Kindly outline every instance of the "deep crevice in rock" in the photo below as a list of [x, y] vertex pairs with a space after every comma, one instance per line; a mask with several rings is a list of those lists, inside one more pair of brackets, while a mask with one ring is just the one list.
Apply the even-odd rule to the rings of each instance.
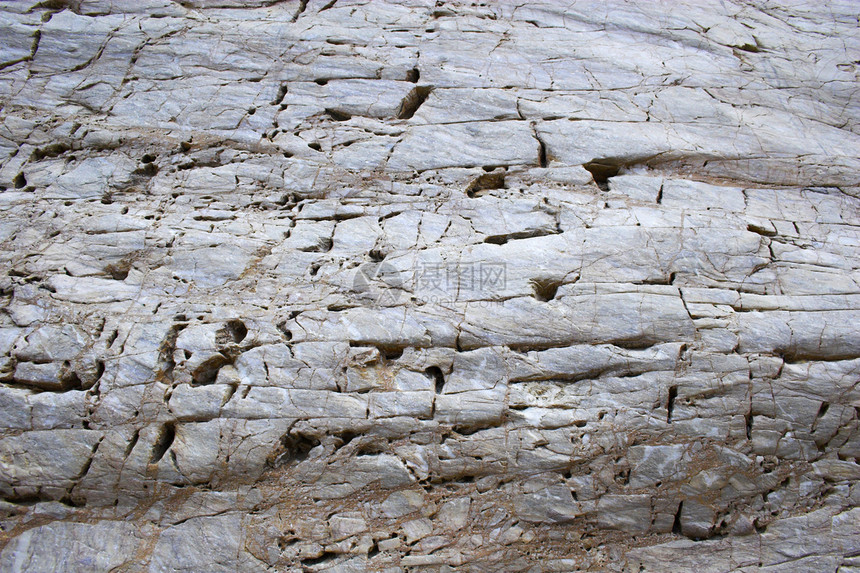
[[398, 119], [411, 119], [415, 113], [426, 100], [432, 90], [432, 86], [417, 86], [410, 91], [404, 99], [397, 115]]
[[175, 425], [172, 421], [163, 425], [161, 429], [158, 437], [153, 447], [151, 454], [149, 464], [156, 464], [160, 462], [173, 443], [175, 438]]
[[441, 369], [437, 366], [429, 366], [425, 371], [429, 378], [434, 381], [435, 392], [439, 394], [443, 392], [445, 381], [444, 375]]

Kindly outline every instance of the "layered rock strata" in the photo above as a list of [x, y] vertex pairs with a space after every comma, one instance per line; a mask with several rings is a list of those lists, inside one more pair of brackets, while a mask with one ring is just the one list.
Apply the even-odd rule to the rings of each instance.
[[15, 0], [0, 4], [0, 491], [0, 568], [4, 571], [648, 571], [860, 571], [860, 30], [855, 2], [528, 2], [171, 0], [42, 2]]

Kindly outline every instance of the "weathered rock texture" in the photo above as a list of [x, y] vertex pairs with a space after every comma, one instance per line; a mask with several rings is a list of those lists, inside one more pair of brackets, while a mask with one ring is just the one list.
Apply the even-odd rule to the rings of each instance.
[[860, 571], [860, 38], [856, 2], [523, 2], [168, 0], [17, 1], [0, 4], [0, 258], [0, 479], [3, 571], [753, 571]]

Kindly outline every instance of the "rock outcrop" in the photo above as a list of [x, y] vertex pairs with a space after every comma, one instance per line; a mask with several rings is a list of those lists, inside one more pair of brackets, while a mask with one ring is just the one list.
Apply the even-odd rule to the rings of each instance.
[[860, 27], [855, 2], [436, 2], [432, 0], [136, 0], [12, 1], [0, 5], [0, 397], [0, 568], [4, 571], [389, 571], [839, 571], [860, 571]]

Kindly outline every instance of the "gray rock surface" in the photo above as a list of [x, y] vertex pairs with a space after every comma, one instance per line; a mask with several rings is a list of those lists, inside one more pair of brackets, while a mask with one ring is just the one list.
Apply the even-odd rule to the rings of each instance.
[[860, 570], [860, 28], [855, 2], [437, 2], [433, 0], [171, 0], [47, 2], [12, 0], [0, 4], [0, 569], [4, 571], [302, 571], [522, 571], [715, 572]]

